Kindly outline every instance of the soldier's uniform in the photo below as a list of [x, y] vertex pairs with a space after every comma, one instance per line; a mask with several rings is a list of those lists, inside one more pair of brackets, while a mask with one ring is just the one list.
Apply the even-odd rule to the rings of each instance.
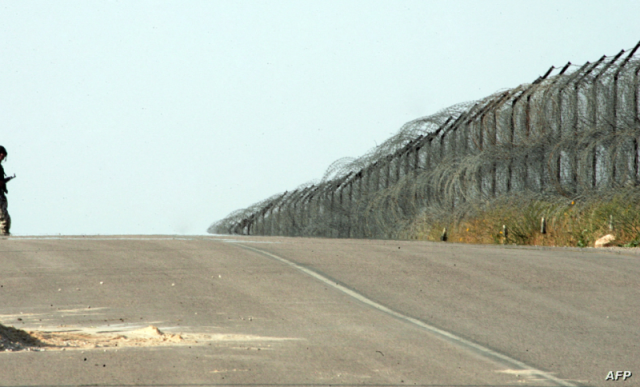
[[11, 220], [10, 216], [8, 212], [8, 204], [6, 196], [7, 191], [6, 187], [5, 176], [6, 176], [3, 168], [0, 163], [0, 235], [9, 235], [10, 233]]

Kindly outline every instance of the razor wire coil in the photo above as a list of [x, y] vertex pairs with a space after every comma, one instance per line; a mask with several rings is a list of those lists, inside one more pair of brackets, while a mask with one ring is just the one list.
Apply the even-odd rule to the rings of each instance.
[[639, 86], [640, 58], [635, 56], [639, 43], [632, 50], [578, 66], [568, 63], [561, 68], [552, 67], [534, 82], [498, 92], [480, 100], [461, 103], [404, 124], [396, 134], [359, 158], [342, 158], [331, 164], [320, 181], [304, 184], [292, 191], [278, 194], [244, 209], [238, 210], [211, 225], [207, 232], [219, 234], [310, 236], [350, 238], [400, 238], [410, 236], [416, 218], [448, 213], [460, 217], [474, 205], [509, 195], [557, 195], [571, 197], [640, 184], [640, 91]]

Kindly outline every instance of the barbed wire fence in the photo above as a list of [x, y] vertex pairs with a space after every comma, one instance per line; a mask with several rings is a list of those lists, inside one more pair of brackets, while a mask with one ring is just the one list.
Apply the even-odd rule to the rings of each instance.
[[640, 46], [639, 42], [633, 49], [578, 66], [568, 63], [560, 68], [552, 67], [534, 82], [496, 93], [478, 101], [465, 102], [407, 123], [391, 138], [358, 159], [342, 158], [331, 165], [320, 182], [301, 186], [294, 190], [275, 195], [251, 206], [234, 212], [208, 228], [208, 233], [223, 234], [308, 236], [346, 238], [412, 238], [416, 219], [460, 218], [497, 198], [513, 196], [577, 198], [623, 187], [634, 187], [640, 183], [640, 141], [639, 88], [640, 58], [635, 55]]

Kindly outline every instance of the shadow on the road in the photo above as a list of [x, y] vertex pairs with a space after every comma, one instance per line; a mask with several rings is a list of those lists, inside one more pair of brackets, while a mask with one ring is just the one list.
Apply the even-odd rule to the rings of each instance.
[[22, 330], [12, 327], [8, 327], [0, 324], [0, 351], [16, 351], [25, 350], [32, 348], [46, 347], [48, 345], [24, 330]]

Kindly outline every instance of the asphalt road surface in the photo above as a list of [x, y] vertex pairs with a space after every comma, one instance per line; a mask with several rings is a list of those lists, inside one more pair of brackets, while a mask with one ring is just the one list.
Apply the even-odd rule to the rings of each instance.
[[[247, 386], [564, 386], [640, 385], [640, 255], [629, 252], [464, 245], [443, 243], [292, 238], [131, 236], [113, 237], [8, 238], [0, 240], [0, 324], [34, 332], [48, 346], [0, 352], [0, 386], [199, 386], [222, 385]], [[632, 373], [624, 382], [618, 371]]]

